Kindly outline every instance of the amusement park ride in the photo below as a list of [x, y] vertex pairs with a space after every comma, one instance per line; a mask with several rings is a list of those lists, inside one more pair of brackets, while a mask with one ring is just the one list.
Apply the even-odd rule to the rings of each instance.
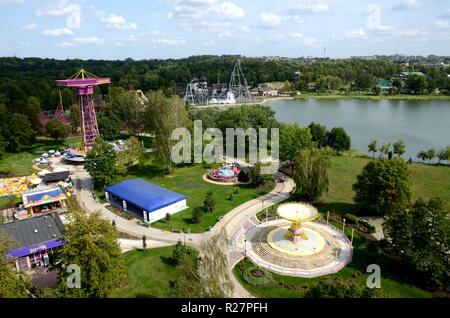
[[64, 80], [57, 80], [56, 82], [58, 86], [67, 87], [73, 87], [78, 96], [80, 111], [80, 120], [82, 144], [82, 149], [86, 152], [91, 149], [99, 133], [93, 98], [94, 86], [105, 84], [109, 84], [112, 80], [109, 78], [99, 78], [92, 74], [86, 71], [83, 68], [68, 79]]

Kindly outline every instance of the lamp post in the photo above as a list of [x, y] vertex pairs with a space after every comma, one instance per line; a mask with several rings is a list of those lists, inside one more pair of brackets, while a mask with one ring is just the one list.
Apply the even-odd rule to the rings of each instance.
[[327, 211], [327, 227], [329, 224], [329, 211]]
[[246, 247], [247, 241], [248, 240], [244, 239], [244, 245], [245, 259], [247, 256], [247, 252]]
[[345, 221], [346, 221], [344, 217], [343, 222], [343, 226], [342, 231], [345, 235]]
[[351, 244], [353, 244], [354, 232], [354, 228], [352, 228], [351, 237]]

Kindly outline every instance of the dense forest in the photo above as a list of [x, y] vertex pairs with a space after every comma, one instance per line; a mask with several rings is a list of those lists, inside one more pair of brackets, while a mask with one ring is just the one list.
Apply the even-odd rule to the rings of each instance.
[[[235, 59], [240, 59], [243, 71], [251, 88], [266, 82], [284, 82], [288, 90], [308, 91], [310, 83], [314, 83], [318, 91], [326, 93], [339, 92], [350, 93], [355, 92], [380, 93], [377, 84], [381, 79], [391, 83], [392, 87], [388, 94], [397, 94], [406, 91], [416, 94], [428, 94], [433, 93], [448, 94], [450, 88], [449, 67], [437, 66], [428, 66], [424, 63], [404, 63], [380, 57], [371, 59], [356, 58], [335, 60], [301, 58], [297, 59], [251, 58], [236, 56], [196, 56], [183, 59], [151, 60], [136, 61], [131, 59], [121, 61], [99, 60], [64, 60], [29, 58], [0, 58], [0, 151], [18, 151], [25, 145], [32, 143], [36, 135], [43, 133], [39, 120], [40, 111], [55, 109], [59, 103], [59, 90], [54, 80], [68, 78], [82, 67], [100, 77], [111, 77], [113, 83], [96, 88], [96, 94], [106, 97], [106, 105], [98, 117], [99, 124], [102, 134], [111, 138], [116, 135], [118, 128], [128, 130], [141, 130], [141, 119], [127, 93], [128, 88], [133, 87], [145, 92], [160, 90], [167, 96], [182, 95], [185, 85], [194, 77], [204, 76], [212, 83], [228, 83]], [[76, 97], [71, 89], [65, 88], [61, 90], [64, 107], [73, 110], [71, 120], [73, 126], [77, 127]], [[65, 134], [64, 129], [54, 124], [54, 138], [62, 138]], [[401, 79], [398, 75], [402, 72], [415, 72], [410, 75]]]

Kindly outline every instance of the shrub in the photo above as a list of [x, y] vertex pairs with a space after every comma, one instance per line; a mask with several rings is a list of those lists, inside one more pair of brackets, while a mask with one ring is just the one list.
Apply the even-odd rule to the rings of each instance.
[[199, 224], [201, 221], [202, 208], [200, 207], [196, 207], [193, 209], [192, 216], [192, 222], [195, 224]]
[[207, 194], [204, 201], [204, 206], [203, 208], [205, 212], [213, 212], [215, 209], [216, 202], [215, 199], [214, 194], [212, 190], [210, 190]]
[[166, 213], [165, 219], [168, 223], [170, 221], [171, 217], [172, 216], [168, 213]]
[[366, 233], [367, 233], [371, 234], [376, 232], [376, 230], [374, 226], [365, 221], [361, 220], [359, 220], [357, 224], [357, 228]]
[[272, 274], [264, 269], [257, 267], [250, 267], [245, 269], [244, 269], [242, 273], [242, 276], [245, 282], [253, 286], [259, 286], [266, 285], [272, 282], [273, 278]]
[[358, 218], [355, 215], [348, 213], [344, 215], [344, 217], [348, 223], [355, 224], [358, 222]]

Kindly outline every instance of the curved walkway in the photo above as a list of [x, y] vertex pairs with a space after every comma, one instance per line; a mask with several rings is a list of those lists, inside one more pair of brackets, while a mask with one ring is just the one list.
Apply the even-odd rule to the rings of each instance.
[[[295, 188], [295, 183], [288, 177], [284, 183], [277, 183], [274, 189], [269, 193], [265, 195], [247, 202], [235, 208], [225, 215], [223, 219], [214, 226], [211, 231], [199, 234], [183, 234], [173, 233], [154, 228], [144, 227], [123, 218], [115, 214], [106, 208], [105, 204], [101, 204], [95, 200], [92, 195], [93, 187], [91, 176], [83, 169], [78, 169], [73, 172], [72, 179], [77, 190], [77, 198], [83, 208], [89, 213], [96, 210], [100, 211], [102, 215], [110, 221], [114, 221], [118, 230], [133, 236], [141, 237], [145, 235], [147, 239], [168, 244], [166, 245], [176, 244], [179, 240], [187, 242], [185, 244], [198, 248], [203, 240], [225, 228], [229, 240], [231, 240], [237, 231], [240, 231], [245, 224], [252, 218], [256, 218], [257, 213], [273, 205], [283, 201], [289, 197]], [[236, 280], [232, 272], [233, 267], [244, 258], [244, 253], [234, 251], [229, 247], [229, 270], [230, 278], [234, 286], [234, 292], [233, 297], [240, 298], [254, 297]]]

